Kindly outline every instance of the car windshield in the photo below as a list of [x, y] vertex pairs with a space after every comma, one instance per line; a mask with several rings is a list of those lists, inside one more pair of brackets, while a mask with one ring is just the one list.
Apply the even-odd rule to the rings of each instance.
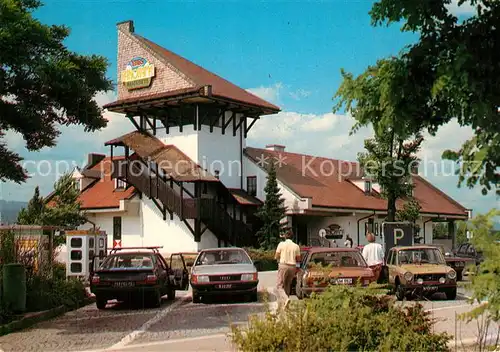
[[121, 254], [110, 256], [105, 260], [101, 266], [101, 269], [109, 270], [114, 269], [152, 269], [154, 265], [154, 259], [151, 254], [138, 254], [136, 253], [132, 254], [128, 254], [124, 253]]
[[436, 264], [443, 265], [445, 264], [445, 260], [441, 251], [437, 248], [416, 248], [414, 249], [410, 249], [400, 250], [398, 256], [399, 264]]
[[196, 265], [207, 265], [230, 264], [251, 264], [252, 262], [250, 258], [246, 252], [240, 249], [225, 249], [223, 250], [217, 250], [205, 251], [201, 252], [196, 262]]
[[356, 251], [352, 251], [347, 252], [341, 251], [333, 251], [329, 252], [321, 252], [312, 254], [309, 262], [318, 265], [326, 266], [343, 267], [366, 267], [367, 265], [360, 252]]

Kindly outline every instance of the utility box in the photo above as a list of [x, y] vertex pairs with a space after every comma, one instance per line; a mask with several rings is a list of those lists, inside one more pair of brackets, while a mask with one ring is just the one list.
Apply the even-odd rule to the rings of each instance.
[[87, 278], [93, 268], [92, 267], [94, 256], [95, 258], [94, 266], [99, 266], [105, 258], [107, 254], [107, 235], [105, 231], [91, 230], [76, 230], [74, 231], [66, 231], [66, 244], [67, 250], [66, 273], [67, 277], [82, 277]]

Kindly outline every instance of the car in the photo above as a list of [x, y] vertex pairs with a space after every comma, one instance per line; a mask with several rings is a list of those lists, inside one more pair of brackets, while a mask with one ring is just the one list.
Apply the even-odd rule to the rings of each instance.
[[459, 245], [457, 249], [453, 251], [453, 254], [460, 257], [467, 258], [471, 259], [475, 264], [477, 266], [479, 266], [483, 261], [484, 260], [482, 252], [476, 250], [474, 246], [470, 243], [464, 243], [460, 245]]
[[465, 268], [469, 265], [475, 263], [474, 259], [459, 256], [452, 253], [446, 252], [443, 245], [435, 244], [435, 245], [441, 252], [444, 256], [447, 265], [454, 269], [457, 273], [457, 281], [462, 281]]
[[[167, 300], [174, 300], [177, 290], [187, 290], [189, 286], [189, 274], [186, 268], [182, 255], [172, 255], [169, 264], [159, 252], [159, 247], [124, 247], [113, 249], [98, 268], [90, 273], [90, 289], [96, 298], [96, 305], [98, 309], [105, 309], [107, 301], [115, 299], [124, 302], [135, 301], [146, 302], [155, 307], [160, 307], [163, 295], [167, 295]], [[93, 262], [90, 268], [94, 268]]]
[[209, 296], [219, 296], [223, 295], [227, 296], [242, 295], [248, 296], [251, 301], [257, 301], [258, 297], [257, 288], [259, 280], [258, 273], [253, 261], [244, 249], [236, 247], [228, 247], [226, 248], [217, 248], [201, 250], [195, 261], [191, 271], [190, 283], [192, 288], [192, 299], [193, 303], [199, 303]]
[[367, 286], [376, 281], [374, 273], [368, 266], [358, 249], [352, 248], [335, 248], [316, 247], [308, 250], [305, 255], [301, 263], [300, 270], [296, 275], [295, 284], [295, 290], [296, 296], [300, 299], [310, 296], [313, 292], [320, 293], [324, 291], [330, 284], [345, 285], [355, 285], [359, 283], [363, 286]]
[[440, 292], [445, 293], [448, 300], [455, 300], [457, 293], [457, 274], [455, 270], [446, 264], [445, 258], [441, 252], [437, 247], [430, 245], [419, 245], [417, 246], [393, 247], [389, 250], [387, 257], [386, 264], [388, 272], [388, 281], [394, 292], [398, 300], [402, 300], [407, 297], [416, 295], [421, 296], [430, 296], [435, 293]]

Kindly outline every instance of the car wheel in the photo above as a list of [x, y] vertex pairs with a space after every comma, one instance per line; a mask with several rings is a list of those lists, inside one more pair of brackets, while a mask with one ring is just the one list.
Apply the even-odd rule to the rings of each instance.
[[297, 281], [295, 278], [292, 281], [292, 282], [290, 290], [290, 295], [296, 295], [297, 293], [296, 287]]
[[300, 286], [299, 281], [297, 281], [295, 291], [296, 291], [296, 295], [299, 300], [302, 300], [304, 297], [302, 289]]
[[197, 293], [197, 292], [193, 290], [192, 295], [192, 303], [201, 303], [202, 299], [202, 296]]
[[250, 301], [253, 302], [257, 302], [258, 300], [258, 293], [256, 290], [254, 293], [253, 291], [250, 295]]
[[449, 289], [446, 291], [445, 292], [446, 298], [449, 300], [455, 300], [457, 295], [457, 288], [452, 288], [454, 289]]
[[395, 294], [396, 298], [400, 301], [403, 301], [406, 296], [406, 291], [399, 282], [397, 282], [395, 288]]
[[101, 310], [105, 309], [107, 304], [107, 300], [96, 296], [96, 305], [99, 310]]
[[176, 295], [176, 290], [173, 288], [168, 288], [167, 293], [167, 299], [170, 300], [174, 300]]
[[151, 302], [153, 307], [156, 308], [160, 307], [162, 302], [162, 296], [159, 290], [158, 290], [153, 293]]

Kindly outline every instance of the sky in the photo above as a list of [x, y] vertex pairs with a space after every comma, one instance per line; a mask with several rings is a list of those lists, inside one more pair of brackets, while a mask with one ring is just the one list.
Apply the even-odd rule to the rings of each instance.
[[[365, 128], [352, 136], [348, 135], [354, 120], [341, 112], [333, 113], [333, 97], [341, 82], [340, 68], [356, 74], [361, 73], [377, 60], [398, 53], [403, 47], [416, 39], [415, 35], [401, 32], [398, 25], [387, 27], [371, 27], [369, 13], [372, 0], [289, 1], [147, 1], [45, 0], [43, 7], [33, 14], [44, 24], [67, 25], [72, 31], [65, 44], [72, 50], [84, 54], [99, 54], [109, 59], [108, 77], [116, 81], [117, 22], [132, 19], [137, 33], [192, 61], [267, 100], [278, 105], [283, 110], [279, 114], [264, 117], [254, 125], [247, 141], [248, 146], [261, 147], [271, 143], [284, 144], [288, 151], [347, 160], [356, 160], [357, 153], [363, 151], [363, 141], [372, 135], [371, 128]], [[29, 153], [21, 136], [8, 132], [6, 139], [8, 146], [25, 158], [25, 165], [32, 176], [25, 184], [6, 183], [0, 184], [0, 200], [27, 200], [32, 196], [35, 185], [39, 185], [42, 194], [49, 194], [58, 176], [74, 166], [84, 167], [88, 152], [110, 153], [104, 142], [133, 129], [129, 121], [119, 114], [104, 112], [109, 121], [108, 127], [97, 133], [85, 133], [81, 127], [62, 127], [57, 147]], [[453, 175], [451, 162], [441, 162], [441, 153], [447, 149], [456, 149], [473, 134], [471, 128], [463, 128], [453, 122], [441, 128], [436, 137], [428, 136], [419, 155], [422, 159], [421, 173], [439, 188], [466, 207], [481, 213], [500, 205], [499, 199], [492, 193], [487, 196], [481, 195], [480, 188], [457, 188], [457, 176]], [[455, 0], [448, 8], [459, 16], [467, 16], [475, 10], [469, 5], [458, 6]], [[116, 100], [115, 92], [105, 92], [95, 98], [101, 105]]]

